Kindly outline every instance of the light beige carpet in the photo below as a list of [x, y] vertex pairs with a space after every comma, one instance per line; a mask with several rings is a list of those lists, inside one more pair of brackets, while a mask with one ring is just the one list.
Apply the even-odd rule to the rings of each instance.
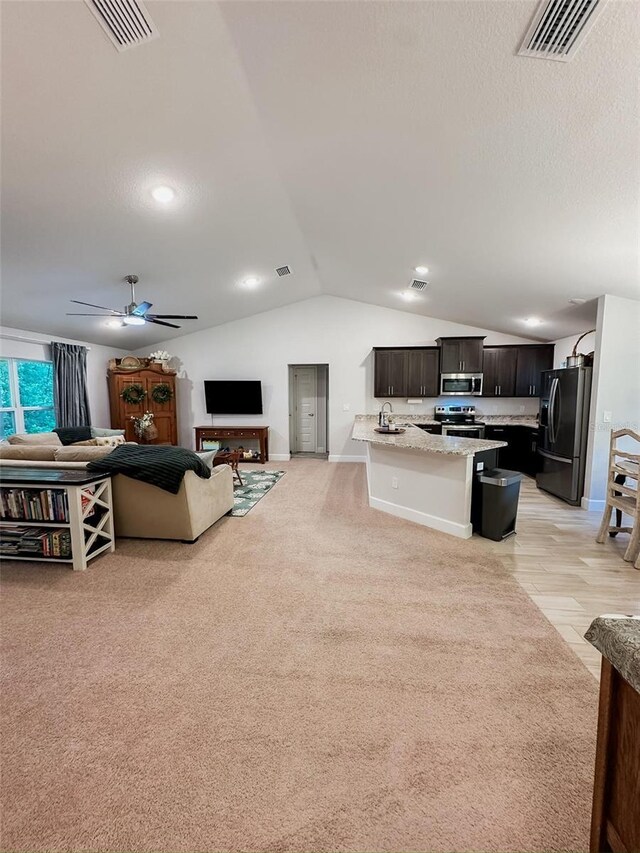
[[511, 577], [474, 541], [465, 543], [367, 508], [364, 466], [301, 460], [286, 464], [287, 476], [243, 519], [226, 518], [194, 545], [126, 540], [81, 576], [66, 569], [13, 563], [4, 567], [2, 594], [3, 658], [2, 850], [181, 851], [546, 851], [587, 849], [597, 698], [596, 682]]

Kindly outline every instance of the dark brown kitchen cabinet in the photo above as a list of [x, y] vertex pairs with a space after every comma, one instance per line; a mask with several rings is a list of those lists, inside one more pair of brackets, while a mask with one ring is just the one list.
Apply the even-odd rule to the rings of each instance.
[[554, 345], [528, 345], [517, 347], [517, 358], [515, 396], [522, 397], [541, 397], [541, 371], [553, 369]]
[[439, 395], [439, 352], [437, 348], [407, 349], [407, 382], [406, 391], [408, 397], [434, 397]]
[[483, 343], [484, 337], [448, 337], [436, 339], [440, 349], [440, 369], [442, 373], [481, 373], [483, 368]]
[[374, 349], [374, 396], [378, 398], [407, 397], [407, 349]]
[[518, 351], [516, 347], [485, 347], [483, 354], [483, 382], [482, 397], [513, 397], [515, 393], [517, 359], [518, 359]]

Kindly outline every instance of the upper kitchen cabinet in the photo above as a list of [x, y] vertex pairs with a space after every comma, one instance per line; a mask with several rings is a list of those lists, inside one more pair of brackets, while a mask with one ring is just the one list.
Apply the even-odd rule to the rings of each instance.
[[515, 396], [524, 397], [539, 397], [541, 393], [541, 372], [553, 368], [554, 352], [554, 344], [550, 345], [528, 345], [518, 347], [515, 392]]
[[439, 393], [439, 350], [435, 348], [418, 348], [407, 350], [407, 385], [406, 389], [408, 397], [436, 397]]
[[480, 373], [483, 369], [483, 343], [484, 337], [444, 337], [436, 339], [440, 349], [440, 371], [445, 374], [456, 373]]
[[375, 398], [402, 397], [407, 397], [407, 349], [374, 348], [374, 394]]
[[515, 394], [518, 347], [498, 347], [485, 347], [483, 353], [483, 384], [482, 397], [488, 397], [513, 397]]

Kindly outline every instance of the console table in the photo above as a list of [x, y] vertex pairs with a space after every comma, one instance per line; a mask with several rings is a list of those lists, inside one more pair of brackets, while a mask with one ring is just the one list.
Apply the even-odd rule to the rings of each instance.
[[[89, 560], [104, 552], [115, 550], [112, 503], [110, 476], [83, 470], [69, 470], [3, 466], [0, 472], [0, 553], [4, 559], [68, 563], [77, 571], [85, 571]], [[30, 546], [22, 546], [28, 540]]]
[[222, 442], [226, 439], [253, 439], [258, 441], [260, 454], [259, 459], [243, 460], [239, 461], [257, 461], [263, 464], [268, 461], [269, 430], [268, 426], [221, 427], [205, 426], [195, 426], [195, 432], [196, 450], [202, 450], [202, 442], [205, 440], [217, 440]]

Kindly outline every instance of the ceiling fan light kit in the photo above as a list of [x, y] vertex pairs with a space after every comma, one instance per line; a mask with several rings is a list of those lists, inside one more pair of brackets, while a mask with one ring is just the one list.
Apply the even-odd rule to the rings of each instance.
[[96, 314], [67, 312], [67, 316], [105, 316], [111, 318], [109, 325], [115, 326], [120, 319], [120, 324], [141, 326], [150, 323], [178, 329], [182, 327], [174, 323], [165, 322], [168, 320], [198, 320], [197, 315], [162, 315], [149, 313], [152, 303], [144, 301], [138, 304], [135, 300], [135, 286], [139, 280], [138, 275], [127, 275], [124, 280], [129, 284], [131, 291], [131, 303], [122, 311], [78, 300], [69, 300], [75, 304], [96, 308], [110, 312], [106, 314]]

